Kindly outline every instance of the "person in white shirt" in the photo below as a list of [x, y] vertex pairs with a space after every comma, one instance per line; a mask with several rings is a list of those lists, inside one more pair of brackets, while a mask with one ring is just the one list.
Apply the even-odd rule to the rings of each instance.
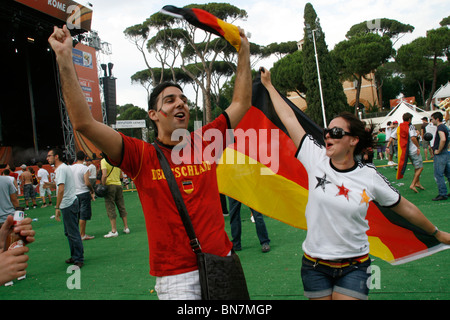
[[429, 141], [429, 145], [432, 147], [434, 144], [434, 142], [437, 130], [437, 126], [436, 126], [430, 121], [426, 127], [425, 126], [425, 131], [426, 133], [430, 133], [432, 135], [432, 139]]
[[355, 155], [361, 154], [363, 150], [373, 145], [372, 131], [365, 130], [364, 124], [351, 113], [343, 113], [332, 120], [324, 131], [325, 147], [320, 144], [307, 134], [297, 119], [293, 111], [272, 85], [269, 71], [261, 68], [261, 81], [268, 91], [277, 114], [288, 131], [290, 137], [298, 149], [297, 156], [304, 166], [308, 174], [308, 201], [305, 213], [308, 227], [307, 235], [302, 247], [305, 254], [302, 263], [302, 278], [305, 295], [310, 299], [332, 300], [353, 299], [367, 299], [369, 290], [367, 283], [370, 273], [366, 272], [370, 265], [368, 236], [366, 232], [369, 228], [366, 216], [370, 201], [377, 201], [380, 205], [388, 207], [441, 242], [450, 244], [450, 234], [438, 230], [422, 213], [416, 206], [401, 196], [377, 170], [373, 164], [365, 164], [355, 161]]
[[56, 167], [55, 175], [55, 182], [52, 183], [48, 182], [43, 185], [46, 187], [57, 187], [57, 197], [55, 209], [55, 221], [61, 221], [61, 217], [62, 215], [64, 226], [64, 232], [68, 240], [70, 249], [71, 257], [64, 262], [75, 265], [80, 268], [84, 265], [84, 249], [79, 230], [78, 220], [79, 210], [79, 203], [76, 194], [76, 189], [74, 176], [70, 167], [63, 162], [64, 156], [62, 150], [55, 148], [49, 151], [47, 155], [47, 161], [52, 165], [53, 163]]
[[47, 194], [49, 202], [48, 205], [52, 206], [52, 193], [50, 188], [46, 188], [44, 187], [44, 183], [49, 182], [49, 173], [45, 168], [44, 170], [42, 162], [38, 162], [37, 165], [39, 169], [37, 173], [37, 177], [39, 181], [39, 191], [42, 202], [43, 203], [42, 208], [47, 206], [45, 195], [46, 196]]
[[92, 198], [94, 195], [94, 190], [89, 178], [90, 172], [84, 162], [86, 155], [83, 151], [78, 151], [76, 155], [76, 162], [71, 166], [74, 176], [75, 180], [76, 191], [76, 195], [78, 199], [80, 207], [80, 215], [79, 219], [80, 233], [82, 240], [90, 240], [96, 237], [89, 235], [86, 234], [86, 227], [87, 221], [91, 220], [92, 215], [91, 202]]
[[418, 139], [418, 135], [414, 125], [411, 123], [413, 116], [411, 113], [405, 113], [402, 117], [404, 122], [409, 122], [409, 145], [408, 156], [415, 170], [413, 179], [409, 188], [418, 194], [416, 187], [422, 190], [426, 189], [421, 185], [420, 180], [420, 176], [423, 169], [423, 160], [420, 151], [420, 147]]
[[386, 152], [388, 153], [388, 165], [392, 165], [393, 166], [397, 164], [393, 161], [394, 154], [397, 154], [397, 133], [398, 121], [394, 121], [391, 123], [390, 132], [390, 136], [386, 135], [386, 141], [388, 141], [386, 148]]
[[[86, 165], [88, 166], [89, 174], [89, 180], [92, 187], [95, 187], [97, 178], [97, 169], [93, 162], [91, 158], [87, 157], [86, 160]], [[92, 199], [95, 200], [95, 197]]]

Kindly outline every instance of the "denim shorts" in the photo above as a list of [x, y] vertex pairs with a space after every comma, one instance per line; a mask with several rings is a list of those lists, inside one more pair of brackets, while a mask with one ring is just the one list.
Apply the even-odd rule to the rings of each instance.
[[79, 201], [80, 208], [79, 219], [82, 220], [86, 221], [91, 220], [92, 215], [91, 202], [91, 196], [90, 192], [84, 192], [86, 193], [78, 194], [77, 197]]
[[320, 264], [316, 264], [303, 256], [301, 272], [304, 290], [304, 295], [309, 298], [320, 298], [332, 295], [333, 292], [337, 292], [344, 295], [363, 300], [367, 300], [368, 298], [369, 288], [367, 283], [370, 276], [370, 271], [368, 274], [368, 269], [371, 263], [370, 259], [364, 262], [342, 268], [334, 268]]

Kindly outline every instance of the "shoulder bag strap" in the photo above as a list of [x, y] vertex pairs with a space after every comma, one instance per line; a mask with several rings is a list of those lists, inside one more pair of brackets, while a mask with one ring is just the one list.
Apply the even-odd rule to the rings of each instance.
[[156, 143], [151, 144], [154, 146], [157, 152], [158, 159], [160, 163], [168, 184], [182, 220], [188, 236], [190, 240], [190, 244], [192, 249], [195, 253], [201, 253], [201, 247], [194, 230], [188, 213], [180, 191], [177, 184], [174, 176], [169, 164], [165, 156], [162, 151]]

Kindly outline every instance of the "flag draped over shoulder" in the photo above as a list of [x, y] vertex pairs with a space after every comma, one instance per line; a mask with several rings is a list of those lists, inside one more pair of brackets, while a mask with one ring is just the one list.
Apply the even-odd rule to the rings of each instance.
[[238, 27], [222, 20], [204, 10], [195, 8], [179, 8], [171, 5], [167, 5], [162, 8], [160, 12], [178, 18], [183, 18], [191, 24], [201, 29], [214, 34], [223, 38], [236, 48], [239, 53], [241, 42], [240, 34]]
[[[235, 143], [227, 147], [217, 169], [219, 191], [270, 217], [278, 220], [297, 228], [306, 229], [305, 209], [308, 199], [308, 175], [302, 164], [295, 156], [297, 150], [280, 120], [276, 114], [268, 93], [258, 78], [253, 85], [253, 93], [252, 106], [235, 130]], [[393, 264], [405, 263], [450, 247], [441, 244], [432, 236], [427, 235], [424, 231], [416, 227], [388, 208], [383, 207], [371, 200], [366, 218], [370, 228], [368, 232], [371, 254]], [[283, 97], [294, 111], [298, 120], [307, 132], [315, 138], [317, 142], [323, 144], [322, 130], [294, 105], [287, 98]], [[256, 149], [254, 143], [242, 143], [257, 138]], [[270, 153], [279, 151], [278, 157]]]
[[406, 170], [407, 163], [408, 159], [409, 141], [409, 128], [410, 124], [407, 122], [402, 122], [397, 128], [397, 133], [398, 141], [397, 139], [398, 153], [398, 165], [396, 177], [398, 179], [402, 179]]

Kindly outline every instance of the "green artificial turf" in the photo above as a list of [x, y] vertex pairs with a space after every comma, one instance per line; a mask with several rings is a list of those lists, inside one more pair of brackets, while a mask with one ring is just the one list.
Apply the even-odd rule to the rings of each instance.
[[[70, 256], [68, 243], [63, 231], [63, 224], [50, 218], [54, 213], [54, 207], [31, 209], [26, 212], [30, 218], [39, 219], [32, 224], [36, 232], [36, 241], [29, 245], [29, 266], [27, 270], [27, 279], [15, 282], [12, 287], [0, 287], [0, 300], [15, 299], [62, 300], [158, 300], [154, 290], [155, 278], [149, 275], [148, 248], [144, 219], [137, 192], [124, 192], [125, 202], [128, 213], [128, 221], [131, 233], [124, 235], [122, 220], [118, 218], [119, 237], [106, 239], [102, 236], [110, 231], [110, 224], [105, 211], [103, 198], [93, 202], [93, 218], [87, 225], [87, 233], [97, 238], [84, 242], [85, 266], [77, 273], [72, 273], [65, 261]], [[302, 255], [301, 244], [306, 235], [306, 231], [297, 229], [272, 219], [265, 217], [272, 250], [268, 253], [262, 253], [254, 225], [250, 220], [250, 210], [242, 205], [242, 251], [238, 251], [246, 276], [252, 300], [305, 300], [300, 274], [301, 259]], [[428, 257], [401, 265], [393, 266], [373, 256], [373, 265], [378, 267], [379, 275], [377, 286], [370, 291], [369, 300], [443, 300], [450, 299], [450, 251], [446, 250]], [[408, 188], [413, 176], [413, 167], [409, 166], [404, 178], [399, 181], [395, 181], [395, 169], [391, 167], [379, 167], [379, 171], [386, 176], [401, 193], [420, 208], [429, 219], [443, 230], [450, 231], [450, 200], [437, 202], [430, 200], [437, 195], [437, 188], [433, 176], [433, 162], [425, 162], [421, 181], [426, 190], [416, 194]], [[227, 234], [230, 234], [229, 217], [225, 217]], [[387, 162], [375, 160], [375, 164], [381, 165]], [[80, 289], [72, 287], [79, 283]]]

